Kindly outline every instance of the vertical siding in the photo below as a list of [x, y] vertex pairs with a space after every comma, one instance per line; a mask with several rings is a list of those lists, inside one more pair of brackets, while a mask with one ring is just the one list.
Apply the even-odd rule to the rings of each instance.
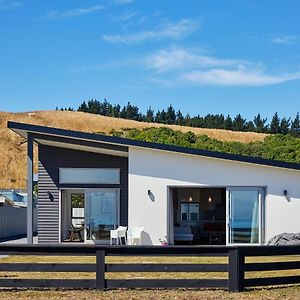
[[[69, 187], [80, 188], [100, 188], [104, 185], [71, 185], [65, 186], [59, 184], [59, 167], [89, 168], [121, 168], [121, 185], [115, 186], [120, 188], [120, 224], [127, 226], [128, 222], [128, 158], [87, 152], [61, 148], [39, 145], [39, 168], [38, 217], [38, 243], [59, 243], [59, 188], [65, 188]], [[48, 192], [52, 193], [50, 198]]]
[[6, 206], [0, 206], [0, 239], [5, 238], [17, 236], [26, 234], [26, 208], [21, 207], [21, 208]]
[[[26, 235], [27, 229], [27, 207], [16, 207], [4, 206], [0, 206], [0, 240], [3, 239], [10, 238], [23, 235]], [[33, 232], [35, 233], [37, 230], [36, 218], [37, 212], [36, 208], [34, 208], [33, 213], [34, 222], [33, 223]]]

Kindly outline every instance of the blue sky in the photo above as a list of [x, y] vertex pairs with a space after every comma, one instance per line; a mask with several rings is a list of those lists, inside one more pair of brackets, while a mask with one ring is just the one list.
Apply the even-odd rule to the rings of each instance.
[[208, 1], [190, 0], [48, 0], [0, 0], [0, 111], [23, 111], [53, 109], [57, 106], [77, 107], [83, 100], [106, 98], [113, 103], [125, 104], [130, 101], [145, 110], [150, 105], [156, 110], [172, 104], [186, 113], [194, 114], [221, 113], [234, 115], [240, 113], [250, 119], [259, 112], [270, 118], [276, 110], [282, 116], [294, 116], [300, 108], [300, 0], [275, 1], [271, 0], [212, 0]]

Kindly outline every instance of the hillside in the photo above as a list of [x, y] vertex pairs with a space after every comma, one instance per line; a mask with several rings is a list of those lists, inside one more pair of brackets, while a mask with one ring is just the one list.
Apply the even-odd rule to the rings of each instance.
[[[191, 131], [198, 135], [205, 134], [211, 138], [223, 141], [235, 141], [245, 143], [265, 140], [266, 134], [261, 134], [249, 132], [237, 132], [215, 129], [208, 129], [185, 127], [174, 125], [166, 125], [151, 123], [147, 123], [121, 119], [89, 114], [81, 112], [57, 111], [35, 111], [37, 112], [19, 113], [14, 113], [0, 112], [0, 188], [24, 188], [26, 184], [26, 144], [23, 139], [11, 131], [7, 129], [7, 121], [13, 121], [33, 124], [47, 126], [76, 130], [88, 132], [103, 132], [108, 134], [113, 130], [120, 130], [123, 128], [132, 128], [143, 129], [149, 127], [160, 127], [164, 126], [172, 128], [174, 130], [179, 130], [184, 132]], [[37, 170], [37, 164], [35, 160], [35, 170]], [[35, 157], [37, 157], [36, 150], [35, 148]]]

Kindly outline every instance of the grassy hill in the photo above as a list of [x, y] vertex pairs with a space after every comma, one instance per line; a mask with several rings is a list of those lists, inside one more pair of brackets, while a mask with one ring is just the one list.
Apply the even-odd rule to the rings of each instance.
[[[190, 131], [198, 135], [205, 134], [209, 137], [221, 141], [234, 141], [243, 143], [247, 143], [259, 141], [263, 141], [266, 136], [265, 134], [261, 134], [249, 132], [237, 132], [215, 129], [208, 129], [185, 127], [174, 125], [166, 125], [151, 123], [147, 123], [89, 114], [80, 112], [60, 111], [34, 111], [36, 112], [16, 113], [0, 112], [0, 188], [24, 188], [26, 184], [26, 142], [16, 134], [7, 129], [7, 121], [13, 121], [54, 127], [89, 132], [103, 132], [108, 134], [113, 130], [117, 131], [123, 128], [136, 128], [140, 130], [145, 128], [154, 127], [167, 127], [185, 132]], [[35, 172], [37, 169], [37, 161], [35, 161]], [[35, 149], [35, 158], [37, 158], [37, 149]]]

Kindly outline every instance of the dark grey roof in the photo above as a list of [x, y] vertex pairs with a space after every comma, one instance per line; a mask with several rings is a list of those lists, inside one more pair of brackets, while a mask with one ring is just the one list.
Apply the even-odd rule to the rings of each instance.
[[141, 141], [118, 137], [104, 135], [100, 134], [88, 133], [70, 130], [28, 124], [8, 121], [7, 127], [16, 132], [25, 138], [27, 138], [27, 132], [34, 133], [76, 139], [86, 140], [112, 144], [160, 150], [195, 155], [226, 160], [242, 162], [261, 165], [277, 167], [298, 170], [300, 170], [300, 163], [292, 163], [274, 160], [270, 160], [256, 157], [245, 156], [213, 151], [170, 145], [165, 144]]

